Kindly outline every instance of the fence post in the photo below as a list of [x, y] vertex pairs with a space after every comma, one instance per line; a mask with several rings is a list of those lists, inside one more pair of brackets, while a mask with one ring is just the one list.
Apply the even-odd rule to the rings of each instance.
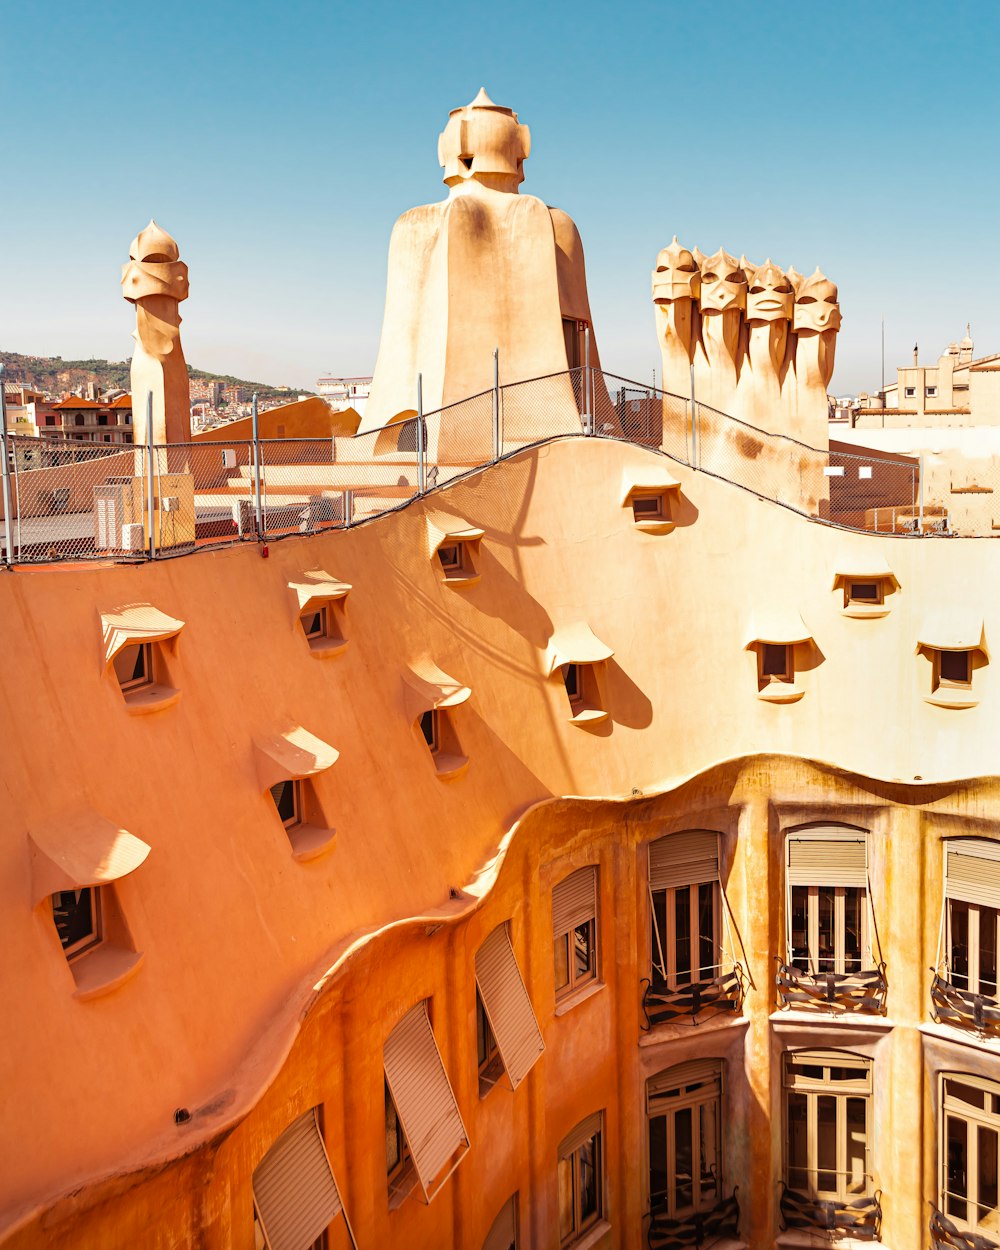
[[922, 536], [924, 529], [924, 458], [922, 453], [918, 458], [919, 488], [919, 532]]
[[695, 370], [692, 362], [690, 369], [691, 426], [691, 467], [697, 470], [699, 465], [698, 428], [698, 419], [695, 392]]
[[422, 374], [418, 372], [417, 385], [417, 425], [416, 436], [418, 463], [418, 493], [422, 496], [425, 492], [425, 463], [424, 426], [422, 396]]
[[590, 328], [588, 324], [585, 328], [584, 387], [583, 404], [584, 408], [583, 419], [585, 434], [594, 434], [596, 430], [591, 401], [592, 389], [590, 358]]
[[499, 460], [501, 453], [500, 420], [499, 375], [499, 365], [498, 361], [499, 351], [495, 347], [493, 355], [493, 394], [492, 398], [493, 408], [492, 414], [493, 424], [493, 459], [494, 463]]
[[252, 396], [252, 431], [254, 466], [255, 522], [258, 541], [264, 539], [264, 532], [262, 506], [261, 466], [258, 412], [258, 395], [255, 391]]
[[147, 501], [149, 532], [148, 541], [148, 552], [151, 560], [156, 558], [155, 539], [155, 516], [154, 512], [155, 496], [153, 471], [154, 449], [153, 422], [153, 395], [151, 390], [147, 391], [146, 408], [147, 438], [146, 446], [147, 468]]
[[6, 421], [5, 388], [3, 377], [4, 366], [0, 362], [0, 456], [2, 456], [2, 494], [4, 514], [5, 553], [4, 560], [9, 569], [13, 565], [12, 542], [13, 525], [8, 454], [8, 437]]

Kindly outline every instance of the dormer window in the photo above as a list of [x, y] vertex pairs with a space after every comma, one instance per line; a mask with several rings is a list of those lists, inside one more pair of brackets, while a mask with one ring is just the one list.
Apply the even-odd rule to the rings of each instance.
[[885, 602], [898, 588], [897, 580], [886, 562], [878, 556], [867, 553], [861, 556], [849, 554], [841, 557], [834, 574], [833, 589], [842, 591], [842, 615], [857, 618], [880, 618], [888, 614], [890, 609]]
[[959, 609], [946, 610], [924, 623], [916, 649], [930, 662], [930, 693], [924, 696], [926, 701], [937, 706], [960, 709], [975, 706], [978, 701], [975, 691], [975, 671], [989, 663], [989, 655], [984, 636], [982, 618], [963, 615]]
[[116, 883], [140, 867], [150, 852], [149, 845], [96, 812], [86, 811], [32, 830], [30, 840], [32, 904], [46, 908], [75, 984], [75, 996], [81, 1000], [99, 995], [121, 984], [139, 967], [142, 957], [134, 948], [117, 893]]
[[648, 533], [668, 533], [674, 528], [676, 507], [679, 498], [680, 484], [665, 468], [654, 463], [637, 468], [626, 468], [623, 473], [622, 484], [622, 506], [630, 509], [634, 527]]
[[586, 623], [578, 622], [557, 631], [550, 641], [548, 652], [548, 669], [550, 677], [558, 674], [561, 678], [569, 704], [571, 723], [582, 726], [594, 725], [607, 719], [608, 713], [604, 706], [601, 682], [606, 663], [613, 655], [613, 651], [597, 637]]
[[797, 671], [808, 666], [813, 648], [811, 635], [798, 613], [789, 608], [754, 621], [746, 649], [756, 652], [758, 698], [768, 702], [789, 703], [801, 699], [805, 691], [797, 681]]
[[331, 845], [335, 836], [320, 790], [314, 780], [336, 762], [339, 752], [302, 727], [298, 727], [258, 739], [254, 744], [255, 762], [261, 791], [272, 804], [292, 848], [294, 858], [301, 861], [316, 857]]
[[480, 575], [477, 564], [481, 544], [485, 531], [458, 517], [440, 512], [432, 512], [427, 515], [428, 542], [430, 555], [446, 584], [453, 587], [467, 587], [478, 581]]
[[345, 602], [352, 588], [350, 584], [339, 580], [322, 570], [312, 570], [302, 575], [303, 581], [289, 583], [289, 589], [294, 593], [298, 617], [298, 624], [314, 658], [324, 658], [340, 654], [347, 647]]
[[404, 707], [414, 730], [429, 752], [439, 777], [445, 779], [457, 777], [468, 767], [469, 759], [463, 749], [453, 718], [453, 710], [469, 699], [472, 691], [444, 673], [428, 660], [424, 660], [404, 673]]
[[153, 712], [169, 706], [179, 699], [180, 691], [176, 688], [172, 673], [176, 657], [177, 638], [185, 623], [169, 616], [149, 604], [135, 604], [101, 615], [105, 665], [121, 692], [127, 709], [133, 713]]

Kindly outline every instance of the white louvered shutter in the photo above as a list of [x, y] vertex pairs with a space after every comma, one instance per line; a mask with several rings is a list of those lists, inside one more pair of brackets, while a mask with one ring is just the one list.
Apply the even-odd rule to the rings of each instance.
[[793, 832], [787, 836], [787, 877], [789, 885], [801, 885], [867, 887], [867, 835], [859, 830], [822, 829]]
[[259, 1219], [269, 1250], [307, 1250], [342, 1210], [342, 1203], [316, 1119], [315, 1110], [310, 1110], [293, 1122], [274, 1143], [253, 1173], [252, 1188]]
[[665, 836], [649, 843], [649, 887], [652, 892], [669, 888], [705, 883], [719, 880], [719, 838], [715, 831], [691, 830]]
[[[718, 1059], [698, 1059], [672, 1067], [650, 1078], [647, 1082], [647, 1111], [650, 1115], [662, 1109], [654, 1105], [666, 1094], [694, 1085], [711, 1088], [717, 1093], [721, 1093], [722, 1061]], [[663, 1106], [677, 1106], [683, 1103], [684, 1099], [675, 1095], [664, 1101]]]
[[384, 1068], [386, 1078], [421, 1185], [428, 1200], [432, 1197], [430, 1187], [459, 1148], [468, 1147], [469, 1141], [430, 1023], [426, 1002], [422, 1000], [401, 1019], [384, 1044]]
[[542, 1036], [510, 942], [507, 924], [501, 924], [489, 935], [477, 952], [475, 960], [476, 978], [483, 1004], [503, 1062], [513, 1089], [518, 1085], [544, 1050]]
[[1000, 907], [1000, 842], [975, 838], [957, 838], [946, 840], [946, 876], [945, 887], [947, 898], [995, 908]]
[[559, 938], [597, 915], [597, 867], [592, 865], [577, 870], [554, 887], [552, 893], [553, 921], [553, 937]]

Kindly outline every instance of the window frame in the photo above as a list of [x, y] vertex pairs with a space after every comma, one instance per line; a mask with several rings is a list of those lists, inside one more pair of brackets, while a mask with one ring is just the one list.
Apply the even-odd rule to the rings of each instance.
[[[155, 686], [156, 682], [156, 658], [154, 654], [154, 643], [150, 642], [127, 643], [115, 655], [111, 662], [119, 688], [125, 696]], [[118, 661], [134, 648], [137, 650], [142, 658], [143, 666], [143, 674], [139, 677], [134, 676], [123, 681], [118, 666]]]
[[[858, 605], [871, 606], [880, 606], [884, 604], [885, 596], [885, 578], [879, 578], [865, 579], [849, 578], [844, 580], [844, 606]], [[857, 594], [856, 590], [861, 587], [869, 587], [873, 588], [874, 593], [870, 596]]]
[[[467, 562], [466, 544], [460, 540], [444, 541], [437, 549], [436, 553], [440, 566], [446, 577], [451, 576], [459, 576], [467, 571]], [[454, 551], [454, 558], [446, 558], [445, 554]]]
[[[774, 643], [763, 641], [759, 647], [759, 680], [764, 686], [781, 683], [792, 683], [794, 679], [794, 661], [793, 644], [785, 643]], [[779, 651], [784, 652], [784, 665], [780, 671], [768, 672], [769, 652], [772, 656]]]
[[477, 1060], [477, 1069], [479, 1093], [480, 1100], [501, 1080], [505, 1070], [503, 1061], [496, 1038], [488, 1017], [478, 984], [476, 990]]
[[[974, 668], [973, 661], [973, 649], [947, 650], [935, 648], [933, 658], [933, 681], [932, 688], [935, 692], [940, 689], [951, 689], [967, 691], [972, 689]], [[946, 677], [943, 673], [945, 658], [960, 655], [965, 656], [966, 670], [967, 677], [961, 679], [950, 676]]]
[[904, 386], [904, 398], [916, 398], [916, 386]]
[[[556, 999], [557, 1003], [575, 994], [585, 986], [599, 980], [597, 941], [597, 919], [596, 914], [554, 940], [554, 965], [556, 972]], [[570, 936], [576, 937], [583, 929], [587, 930], [588, 961], [586, 971], [576, 974], [575, 948], [570, 947]], [[567, 971], [567, 980], [561, 984], [558, 980], [559, 972], [558, 956], [556, 951], [560, 943], [565, 943], [564, 952]]]
[[[1000, 1206], [995, 1201], [987, 1214], [995, 1218], [988, 1224], [976, 1216], [968, 1217], [988, 1204], [980, 1200], [981, 1174], [978, 1164], [981, 1139], [984, 1130], [993, 1134], [1000, 1154], [1000, 1084], [974, 1074], [955, 1072], [940, 1072], [939, 1078], [940, 1136], [938, 1154], [938, 1208], [963, 1231], [995, 1237], [1000, 1227]], [[950, 1152], [949, 1123], [955, 1120], [965, 1125], [965, 1163], [966, 1195], [952, 1194], [948, 1187], [951, 1167]], [[949, 1084], [960, 1085], [984, 1092], [984, 1101], [992, 1099], [993, 1111], [977, 1107], [956, 1097], [949, 1103]], [[952, 1209], [948, 1199], [952, 1197], [966, 1207], [966, 1214], [962, 1215]]]
[[[310, 642], [329, 638], [329, 619], [330, 603], [323, 603], [317, 608], [310, 608], [300, 615], [299, 619], [306, 639]], [[316, 618], [319, 622], [318, 628], [310, 630], [306, 621]]]
[[[789, 910], [787, 962], [792, 966], [816, 978], [831, 972], [837, 975], [847, 975], [864, 971], [868, 955], [868, 966], [875, 960], [871, 947], [870, 902], [868, 887], [855, 886], [829, 886], [795, 883], [788, 881], [786, 906]], [[848, 971], [846, 967], [847, 905], [847, 891], [859, 891], [858, 912], [860, 919], [859, 950], [859, 967]], [[820, 968], [821, 961], [828, 963], [832, 956], [820, 954], [820, 891], [834, 890], [834, 908], [832, 920], [833, 954], [833, 967]], [[794, 942], [794, 890], [807, 890], [806, 903], [806, 940], [803, 954], [797, 954]]]
[[[998, 1001], [1000, 992], [1000, 909], [945, 895], [945, 928], [946, 954], [949, 983], [961, 991]], [[993, 988], [990, 992], [983, 989], [982, 964], [983, 912], [992, 913], [993, 921], [993, 951], [994, 965]], [[966, 972], [956, 972], [954, 952], [954, 922], [953, 907], [967, 908], [966, 957]]]
[[[102, 944], [104, 940], [104, 922], [101, 893], [102, 886], [96, 885], [61, 891], [49, 896], [52, 909], [53, 921], [62, 951], [69, 963]], [[67, 944], [63, 943], [56, 918], [56, 900], [65, 894], [82, 894], [85, 892], [89, 894], [90, 930], [86, 935], [75, 942]]]
[[[782, 1124], [783, 1179], [788, 1188], [815, 1201], [842, 1202], [869, 1197], [874, 1188], [871, 1162], [873, 1129], [874, 1059], [847, 1051], [798, 1050], [782, 1052]], [[849, 1189], [846, 1164], [849, 1160], [849, 1133], [847, 1119], [847, 1099], [863, 1099], [865, 1109], [863, 1190]], [[819, 1098], [835, 1098], [836, 1169], [820, 1166], [818, 1120]], [[806, 1100], [806, 1166], [791, 1163], [791, 1095], [803, 1095]], [[834, 1080], [829, 1074], [836, 1068], [862, 1068], [866, 1071], [864, 1079]], [[789, 1072], [792, 1064], [820, 1068], [824, 1074], [819, 1079]], [[832, 1174], [837, 1178], [835, 1190], [819, 1188], [819, 1176]], [[810, 1182], [803, 1189], [791, 1182], [792, 1170], [805, 1173]]]
[[[562, 1229], [564, 1209], [561, 1184], [562, 1164], [568, 1164], [570, 1173], [570, 1200], [572, 1207], [570, 1214], [572, 1226], [564, 1235], [560, 1234], [559, 1243], [560, 1250], [573, 1245], [604, 1218], [604, 1117], [594, 1133], [567, 1153], [559, 1153], [557, 1171], [558, 1229]], [[595, 1201], [594, 1210], [584, 1216], [582, 1209], [582, 1194], [581, 1175], [582, 1153], [593, 1142], [593, 1162]]]
[[[724, 1185], [723, 1150], [724, 1062], [714, 1059], [715, 1071], [685, 1080], [681, 1071], [688, 1064], [678, 1064], [647, 1080], [646, 1101], [647, 1193], [649, 1210], [658, 1209], [670, 1219], [680, 1219], [711, 1210], [722, 1201]], [[676, 1114], [689, 1109], [693, 1111], [691, 1129], [692, 1157], [691, 1202], [682, 1204], [677, 1202], [678, 1180], [676, 1157]], [[700, 1158], [703, 1136], [702, 1107], [715, 1106], [714, 1183], [710, 1196], [704, 1185], [704, 1175], [694, 1176], [695, 1153]], [[664, 1168], [668, 1187], [661, 1203], [657, 1203], [653, 1189], [652, 1162], [652, 1127], [654, 1120], [664, 1118]], [[648, 1087], [668, 1076], [673, 1069], [677, 1071], [676, 1083], [654, 1091]], [[679, 1096], [671, 1097], [674, 1089]]]
[[439, 708], [431, 708], [423, 712], [419, 719], [418, 724], [421, 735], [431, 755], [436, 756], [441, 752], [441, 729]]
[[[650, 957], [651, 971], [660, 973], [667, 988], [674, 991], [708, 983], [720, 976], [723, 968], [722, 923], [723, 925], [721, 882], [717, 879], [649, 890], [650, 912]], [[682, 891], [689, 891], [689, 964], [687, 980], [678, 980], [684, 973], [678, 973], [677, 895]], [[711, 889], [712, 911], [712, 929], [711, 940], [715, 962], [708, 967], [709, 976], [702, 975], [707, 970], [700, 957], [703, 935], [700, 928], [700, 892], [703, 886]], [[661, 934], [657, 913], [657, 897], [663, 895], [664, 930]], [[657, 953], [660, 961], [657, 966]]]
[[[665, 492], [634, 491], [630, 499], [634, 521], [638, 522], [649, 521], [661, 521], [667, 518], [667, 510]], [[642, 505], [652, 505], [650, 508]]]
[[410, 1150], [401, 1119], [386, 1078], [383, 1073], [385, 1117], [385, 1135], [387, 1149], [389, 1142], [390, 1126], [389, 1116], [391, 1112], [393, 1118], [396, 1143], [396, 1161], [391, 1167], [386, 1149], [386, 1169], [387, 1193], [391, 1204], [406, 1197], [412, 1188], [416, 1175]]
[[[269, 787], [269, 791], [279, 818], [286, 830], [292, 830], [297, 828], [305, 822], [304, 810], [305, 806], [302, 779], [294, 778], [286, 778]], [[291, 786], [293, 813], [289, 818], [282, 815], [279, 799], [275, 793], [280, 787], [283, 791], [286, 786]]]

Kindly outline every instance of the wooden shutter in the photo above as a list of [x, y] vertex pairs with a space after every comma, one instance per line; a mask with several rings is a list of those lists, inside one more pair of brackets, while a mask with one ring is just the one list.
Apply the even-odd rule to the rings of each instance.
[[867, 836], [864, 831], [825, 828], [816, 830], [805, 830], [789, 833], [787, 839], [787, 879], [789, 885], [807, 885], [867, 887]]
[[516, 1231], [517, 1227], [516, 1195], [513, 1195], [505, 1204], [493, 1224], [483, 1244], [483, 1250], [508, 1250], [517, 1243]]
[[[647, 1114], [664, 1108], [654, 1108], [653, 1104], [665, 1094], [692, 1085], [713, 1086], [717, 1092], [721, 1092], [722, 1061], [718, 1059], [697, 1059], [675, 1066], [653, 1076], [647, 1082]], [[683, 1097], [675, 1096], [664, 1100], [663, 1107], [685, 1105]]]
[[649, 844], [649, 887], [652, 891], [719, 880], [719, 858], [718, 833], [711, 831], [692, 830], [664, 836]]
[[516, 1088], [543, 1051], [544, 1045], [538, 1024], [511, 945], [506, 924], [501, 924], [489, 935], [476, 954], [476, 978], [485, 1010], [512, 1087]]
[[269, 1250], [307, 1250], [343, 1209], [341, 1201], [313, 1108], [295, 1121], [274, 1143], [253, 1173], [252, 1188], [258, 1216]]
[[597, 867], [592, 865], [579, 869], [554, 887], [552, 894], [553, 918], [553, 937], [559, 938], [597, 915]]
[[426, 1001], [422, 1001], [409, 1011], [394, 1028], [384, 1044], [384, 1068], [386, 1078], [419, 1179], [427, 1200], [431, 1200], [430, 1185], [461, 1146], [468, 1148], [469, 1140], [436, 1043], [427, 1011]]
[[974, 838], [958, 838], [946, 840], [946, 855], [945, 891], [948, 898], [996, 908], [1000, 906], [1000, 842]]

